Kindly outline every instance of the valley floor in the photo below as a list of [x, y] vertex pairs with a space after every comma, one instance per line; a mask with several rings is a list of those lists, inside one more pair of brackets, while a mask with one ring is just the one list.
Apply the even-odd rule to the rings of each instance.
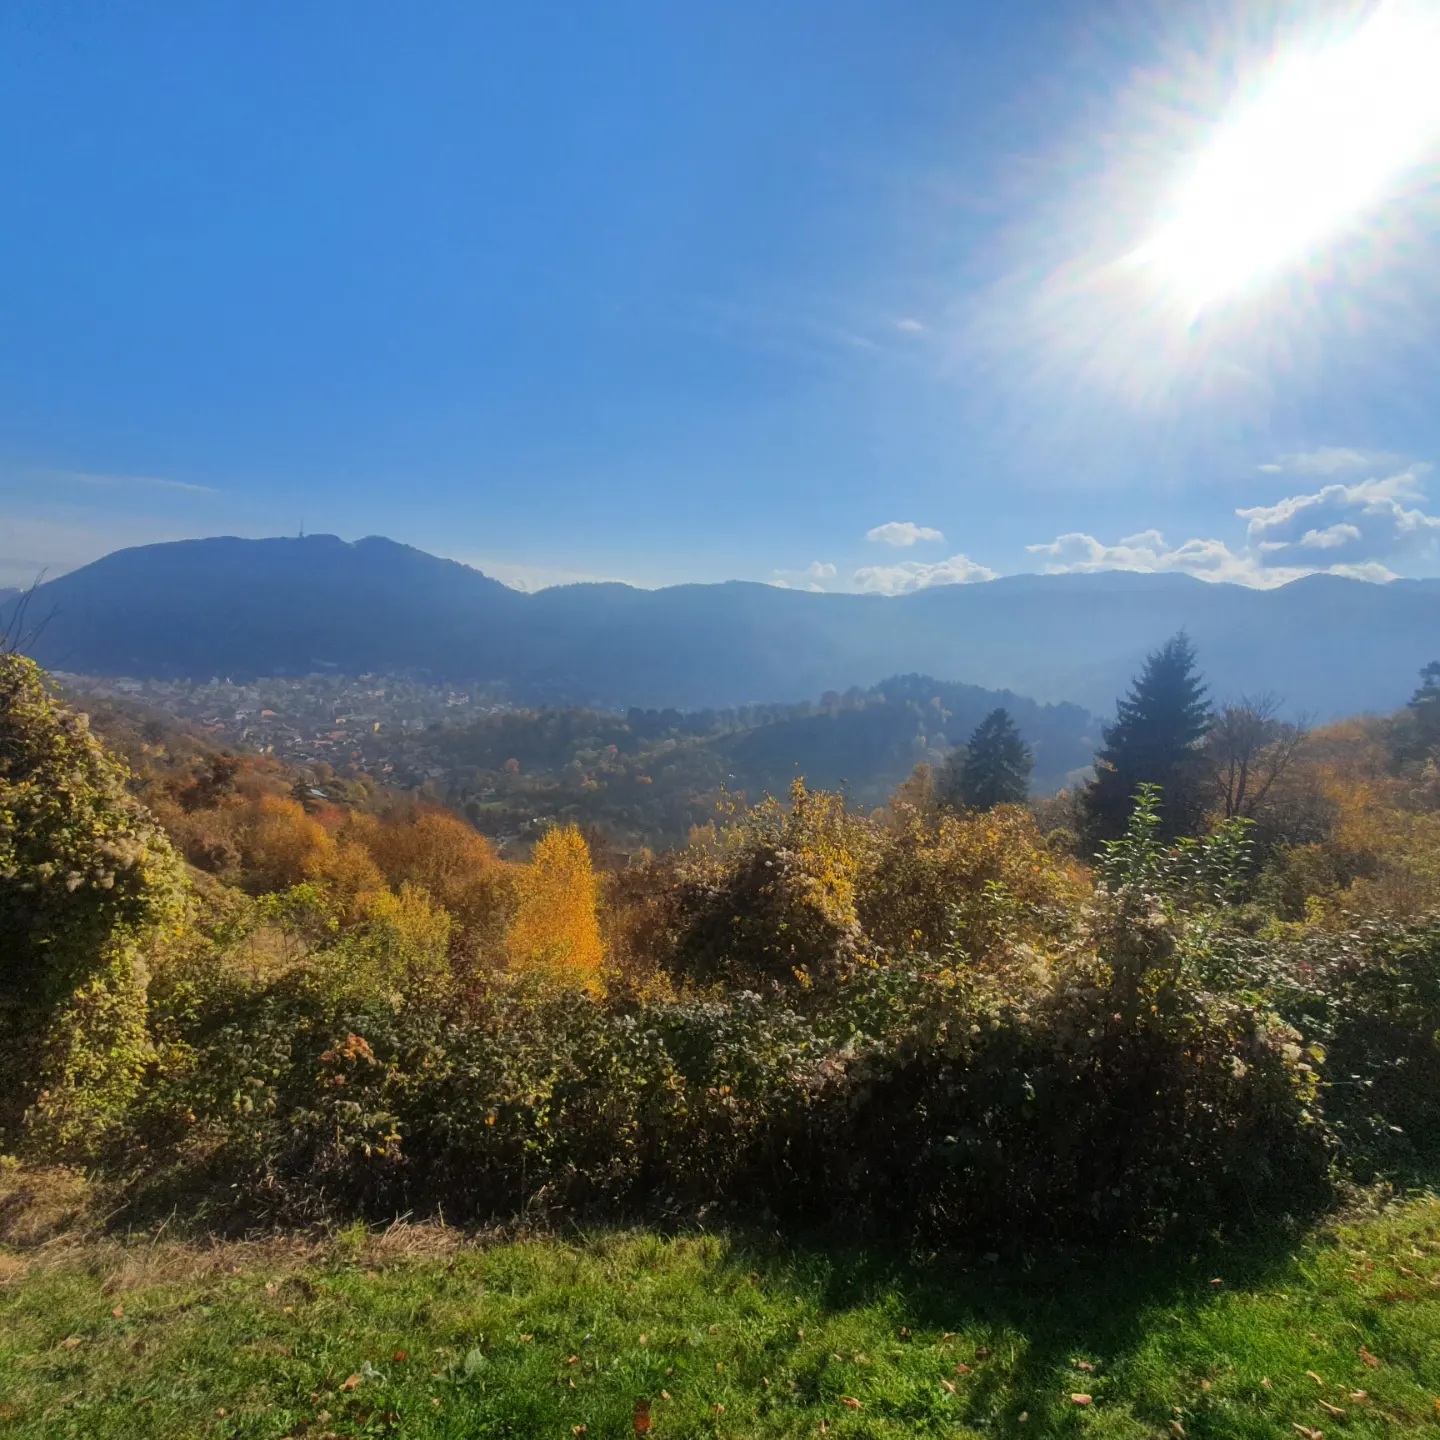
[[10, 1437], [424, 1437], [664, 1437], [915, 1436], [1300, 1437], [1429, 1434], [1440, 1428], [1440, 1200], [1419, 1197], [1324, 1229], [1287, 1250], [1225, 1250], [1146, 1261], [1082, 1258], [1011, 1265], [690, 1235], [672, 1238], [631, 1231], [481, 1243], [438, 1225], [346, 1230], [331, 1238], [200, 1244], [165, 1237], [109, 1239], [62, 1224], [72, 1181], [10, 1175], [0, 1189], [0, 1431]]

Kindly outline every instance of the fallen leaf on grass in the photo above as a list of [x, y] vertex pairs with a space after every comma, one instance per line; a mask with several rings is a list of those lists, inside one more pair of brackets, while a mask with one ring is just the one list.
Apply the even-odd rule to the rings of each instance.
[[1349, 1392], [1349, 1397], [1353, 1402], [1362, 1403], [1368, 1401], [1368, 1393], [1363, 1390]]
[[1078, 1360], [1073, 1362], [1075, 1368], [1080, 1371], [1088, 1373], [1093, 1372], [1094, 1368], [1093, 1363], [1083, 1360]]
[[649, 1400], [641, 1400], [636, 1402], [633, 1424], [635, 1433], [639, 1434], [648, 1433], [651, 1427], [650, 1404]]
[[1081, 1393], [1072, 1393], [1070, 1396], [1071, 1401], [1078, 1406], [1089, 1406], [1092, 1402], [1092, 1395]]
[[582, 1435], [586, 1433], [588, 1427], [584, 1424], [579, 1424], [572, 1427], [572, 1435]]
[[1311, 1428], [1298, 1423], [1294, 1423], [1292, 1428], [1307, 1440], [1324, 1440], [1324, 1432], [1320, 1430]]
[[340, 1387], [342, 1392], [354, 1391], [362, 1383], [363, 1377], [359, 1374], [351, 1374]]
[[408, 1353], [402, 1350], [394, 1352], [393, 1359], [394, 1363], [406, 1363], [408, 1360]]
[[954, 1394], [958, 1393], [958, 1388], [954, 1383], [942, 1379], [940, 1383], [943, 1389], [950, 1394]]
[[971, 1368], [963, 1363], [957, 1363], [952, 1373], [963, 1375], [971, 1373]]
[[69, 1350], [73, 1350], [79, 1347], [83, 1342], [82, 1337], [71, 1336], [61, 1342], [62, 1348]]
[[856, 1398], [846, 1396], [842, 1398], [842, 1403], [848, 1408], [857, 1410], [862, 1408], [862, 1402]]
[[124, 1312], [123, 1305], [118, 1305], [113, 1308], [111, 1313], [113, 1318], [118, 1319], [123, 1318]]
[[1314, 1371], [1308, 1370], [1304, 1373], [1317, 1384], [1323, 1387], [1325, 1383], [1322, 1377]]
[[1332, 1416], [1338, 1418], [1343, 1418], [1347, 1412], [1342, 1408], [1334, 1405], [1328, 1402], [1322, 1400], [1318, 1402], [1325, 1411]]
[[1369, 1368], [1379, 1368], [1381, 1362], [1362, 1344], [1357, 1353], [1362, 1362]]

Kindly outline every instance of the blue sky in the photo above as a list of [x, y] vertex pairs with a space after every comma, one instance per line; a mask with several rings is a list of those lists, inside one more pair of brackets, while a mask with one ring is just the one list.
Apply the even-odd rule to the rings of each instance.
[[1366, 576], [1438, 574], [1428, 463], [1440, 458], [1440, 297], [1432, 129], [1335, 225], [1197, 309], [1132, 264], [1216, 134], [1264, 89], [1288, 54], [1352, 35], [1361, 6], [1006, 0], [1006, 4], [782, 0], [668, 3], [127, 3], [15, 0], [0, 9], [0, 337], [0, 585], [65, 570], [121, 545], [217, 533], [382, 533], [530, 586], [586, 576], [658, 583], [735, 578], [890, 591], [1027, 570], [1123, 565], [1266, 583], [1332, 565]]

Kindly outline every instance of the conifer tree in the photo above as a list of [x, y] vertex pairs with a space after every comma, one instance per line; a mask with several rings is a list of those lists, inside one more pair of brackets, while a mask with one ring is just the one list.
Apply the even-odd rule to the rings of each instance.
[[1033, 756], [1022, 740], [1012, 718], [1004, 708], [997, 708], [986, 716], [976, 728], [953, 768], [953, 782], [948, 799], [959, 807], [976, 810], [988, 810], [1000, 804], [1022, 804], [1027, 800], [1029, 779], [1034, 764]]
[[1408, 706], [1414, 717], [1420, 746], [1425, 755], [1440, 746], [1440, 661], [1432, 661], [1422, 668], [1421, 675], [1421, 685], [1411, 697]]
[[1196, 832], [1203, 816], [1204, 802], [1196, 747], [1208, 729], [1209, 713], [1204, 682], [1196, 669], [1195, 647], [1183, 630], [1150, 655], [1127, 697], [1118, 703], [1116, 721], [1103, 730], [1103, 745], [1096, 759], [1096, 775], [1082, 796], [1086, 839], [1093, 845], [1123, 836], [1140, 785], [1160, 785], [1161, 832], [1165, 840]]

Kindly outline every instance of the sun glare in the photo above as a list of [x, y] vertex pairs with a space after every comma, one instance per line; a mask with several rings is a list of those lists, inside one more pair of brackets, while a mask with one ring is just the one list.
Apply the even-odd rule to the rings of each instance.
[[1276, 58], [1256, 95], [1225, 120], [1179, 190], [1162, 226], [1131, 258], [1155, 270], [1193, 314], [1258, 277], [1303, 257], [1378, 199], [1440, 138], [1440, 6], [1433, 0], [1383, 0], [1367, 19], [1344, 39]]

